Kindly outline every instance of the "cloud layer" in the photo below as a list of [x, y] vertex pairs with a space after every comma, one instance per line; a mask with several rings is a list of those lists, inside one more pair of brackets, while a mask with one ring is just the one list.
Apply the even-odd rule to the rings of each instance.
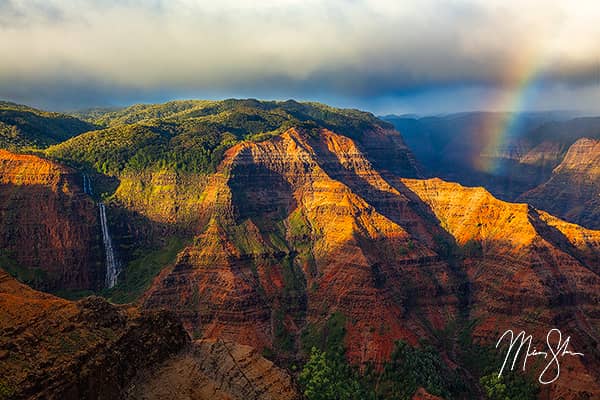
[[[235, 96], [321, 98], [364, 104], [386, 98], [399, 99], [452, 89], [471, 90], [517, 90], [534, 75], [539, 85], [566, 93], [598, 87], [600, 78], [600, 5], [594, 0], [536, 0], [406, 1], [328, 0], [265, 0], [258, 2], [239, 0], [204, 1], [200, 0], [0, 0], [0, 54], [4, 55], [0, 68], [0, 96], [51, 105], [72, 107], [183, 96], [204, 97]], [[591, 99], [600, 100], [592, 89]]]

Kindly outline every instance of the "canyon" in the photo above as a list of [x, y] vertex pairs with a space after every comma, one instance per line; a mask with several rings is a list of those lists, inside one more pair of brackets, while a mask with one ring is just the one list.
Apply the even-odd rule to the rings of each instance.
[[474, 112], [432, 117], [389, 116], [383, 117], [399, 129], [423, 166], [424, 175], [458, 182], [467, 186], [483, 186], [499, 198], [509, 201], [526, 202], [566, 220], [593, 229], [600, 229], [598, 218], [598, 175], [594, 168], [598, 161], [598, 150], [593, 146], [600, 138], [600, 117], [575, 117], [567, 113], [548, 112], [515, 114]]
[[[3, 384], [23, 397], [77, 396], [89, 389], [88, 398], [295, 398], [300, 395], [294, 371], [305, 362], [312, 347], [342, 346], [344, 359], [359, 370], [384, 370], [400, 340], [415, 348], [433, 346], [446, 366], [469, 386], [459, 398], [480, 397], [479, 371], [464, 361], [475, 348], [491, 348], [506, 329], [525, 330], [542, 339], [551, 328], [560, 328], [586, 357], [564, 360], [562, 376], [555, 384], [540, 387], [539, 398], [579, 399], [600, 396], [600, 230], [595, 231], [598, 181], [598, 140], [579, 138], [567, 146], [542, 142], [522, 153], [520, 164], [543, 165], [544, 173], [514, 202], [501, 200], [482, 187], [468, 187], [429, 175], [395, 128], [369, 114], [309, 103], [241, 101], [190, 101], [134, 106], [87, 121], [95, 129], [29, 155], [0, 150], [0, 267], [38, 290], [89, 290], [109, 297], [126, 286], [150, 260], [139, 253], [161, 255], [171, 238], [183, 238], [170, 259], [135, 282], [137, 293], [121, 306], [94, 296], [74, 302], [38, 292], [1, 273], [2, 335], [0, 367], [15, 378]], [[81, 381], [57, 377], [55, 365], [81, 366], [91, 364]], [[24, 361], [28, 354], [41, 351], [48, 358], [29, 373]], [[419, 387], [413, 398], [440, 398], [433, 388]], [[139, 356], [123, 354], [123, 346], [135, 348]], [[585, 227], [559, 218], [582, 221]], [[114, 378], [118, 385], [101, 385]], [[471, 344], [461, 348], [464, 336]], [[107, 362], [115, 364], [99, 373]]]

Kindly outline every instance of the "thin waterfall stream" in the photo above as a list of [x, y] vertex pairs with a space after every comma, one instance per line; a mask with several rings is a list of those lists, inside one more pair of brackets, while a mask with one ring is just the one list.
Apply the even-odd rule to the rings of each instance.
[[[112, 288], [116, 285], [118, 275], [120, 271], [120, 264], [116, 256], [109, 230], [106, 213], [106, 207], [104, 203], [99, 202], [97, 203], [99, 210], [100, 220], [103, 242], [105, 253], [105, 262], [106, 268], [105, 283], [105, 287]], [[83, 188], [85, 193], [91, 196], [93, 192], [90, 178], [85, 174], [83, 174]]]

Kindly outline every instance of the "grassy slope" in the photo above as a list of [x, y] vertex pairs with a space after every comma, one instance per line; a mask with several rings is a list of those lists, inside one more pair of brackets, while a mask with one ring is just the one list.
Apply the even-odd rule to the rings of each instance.
[[15, 150], [32, 147], [39, 148], [58, 143], [85, 132], [97, 128], [92, 124], [74, 117], [63, 114], [43, 111], [17, 104], [0, 101], [0, 147]]
[[173, 236], [164, 247], [153, 251], [145, 252], [129, 263], [120, 277], [118, 284], [113, 289], [105, 289], [102, 294], [110, 300], [116, 303], [127, 303], [132, 302], [142, 295], [149, 286], [156, 275], [166, 266], [174, 262], [178, 253], [184, 248], [184, 240]]

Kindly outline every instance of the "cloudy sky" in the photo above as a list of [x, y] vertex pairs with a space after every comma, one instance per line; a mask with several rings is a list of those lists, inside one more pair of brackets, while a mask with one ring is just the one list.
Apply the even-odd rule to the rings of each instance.
[[438, 113], [468, 110], [575, 110], [600, 113], [600, 2], [596, 0], [482, 0], [458, 1], [408, 0], [257, 0], [0, 0], [0, 98], [59, 110], [186, 98], [252, 97], [257, 98], [315, 100], [336, 105], [366, 109], [378, 113]]

